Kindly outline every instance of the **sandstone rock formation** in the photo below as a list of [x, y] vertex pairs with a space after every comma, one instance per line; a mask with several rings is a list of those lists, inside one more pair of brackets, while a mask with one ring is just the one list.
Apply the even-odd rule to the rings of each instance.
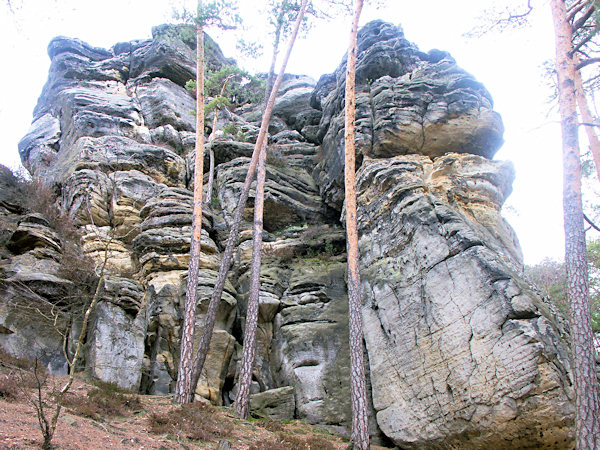
[[[376, 20], [360, 30], [357, 81], [358, 205], [366, 348], [372, 393], [372, 435], [403, 448], [568, 448], [572, 441], [573, 414], [567, 329], [562, 319], [523, 277], [521, 252], [515, 234], [500, 214], [514, 177], [511, 163], [490, 160], [502, 142], [503, 126], [487, 90], [443, 51], [422, 52], [404, 38], [401, 28]], [[76, 39], [56, 38], [50, 44], [51, 73], [34, 112], [33, 125], [18, 147], [25, 167], [59, 194], [58, 202], [81, 231], [84, 252], [98, 262], [109, 251], [109, 275], [87, 339], [86, 370], [94, 376], [143, 393], [166, 394], [174, 391], [190, 241], [194, 129], [192, 97], [182, 86], [194, 76], [193, 46], [175, 27], [156, 27], [152, 40], [120, 43], [109, 50], [93, 48]], [[287, 419], [293, 417], [335, 427], [348, 427], [350, 407], [345, 249], [343, 222], [343, 117], [345, 60], [335, 72], [318, 80], [288, 74], [279, 94], [271, 126], [265, 201], [265, 225], [253, 407], [257, 414]], [[61, 331], [67, 338], [67, 350], [79, 324], [61, 315], [59, 328], [41, 320], [34, 327], [18, 307], [26, 289], [51, 306], [59, 301], [65, 286], [78, 282], [62, 276], [57, 262], [66, 245], [41, 215], [28, 214], [11, 189], [0, 200], [1, 237], [0, 272], [5, 295], [0, 306], [0, 345], [11, 352], [36, 356], [56, 373], [66, 372]], [[259, 123], [261, 110], [254, 105], [238, 105], [218, 119], [219, 136], [212, 144], [216, 160], [216, 193], [204, 212], [197, 326], [200, 330]], [[230, 404], [235, 397], [239, 355], [248, 295], [252, 204], [251, 192], [232, 271], [218, 313], [216, 331], [197, 393], [217, 404]], [[212, 70], [228, 62], [211, 39], [207, 59]], [[223, 127], [233, 121], [234, 134], [224, 134]]]

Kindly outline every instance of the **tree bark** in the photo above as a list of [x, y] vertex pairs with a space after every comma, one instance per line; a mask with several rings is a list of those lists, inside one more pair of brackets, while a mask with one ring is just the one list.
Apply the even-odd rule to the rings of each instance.
[[565, 241], [565, 263], [567, 271], [567, 288], [570, 305], [570, 320], [572, 339], [573, 373], [576, 401], [576, 445], [579, 450], [596, 449], [600, 448], [600, 428], [598, 420], [599, 409], [598, 386], [595, 369], [589, 295], [587, 258], [581, 192], [581, 168], [579, 150], [575, 79], [575, 64], [573, 59], [572, 30], [567, 20], [565, 4], [563, 0], [551, 0], [551, 6], [555, 32], [556, 46], [556, 67], [558, 78], [559, 108], [561, 119], [563, 154], [563, 198]]
[[[211, 144], [209, 148], [209, 176], [207, 184], [207, 189], [205, 202], [210, 206], [212, 201], [214, 180], [214, 151]], [[219, 111], [217, 108], [215, 111], [215, 117], [213, 126], [216, 126], [217, 119], [217, 115]], [[213, 139], [209, 136], [209, 143], [212, 143]], [[214, 135], [214, 131], [211, 135], [212, 136]]]
[[[580, 70], [574, 70], [574, 80], [576, 92], [576, 101], [583, 123], [594, 123], [594, 119], [592, 115], [586, 98], [581, 75]], [[600, 181], [600, 141], [593, 127], [588, 125], [584, 126], [593, 158], [597, 176]], [[577, 65], [577, 59], [575, 56], [573, 63]]]
[[255, 351], [256, 332], [258, 317], [260, 286], [260, 273], [262, 246], [264, 195], [264, 188], [266, 176], [266, 158], [267, 148], [266, 143], [262, 146], [259, 156], [257, 168], [257, 181], [254, 212], [253, 247], [250, 292], [247, 308], [243, 346], [243, 353], [240, 374], [238, 382], [239, 388], [236, 398], [236, 411], [239, 417], [247, 420], [249, 411], [249, 399]]
[[273, 86], [276, 62], [278, 57], [279, 51], [279, 47], [281, 36], [281, 32], [283, 21], [285, 17], [285, 11], [282, 4], [280, 6], [280, 12], [277, 18], [277, 22], [273, 44], [273, 50], [271, 63], [268, 75], [267, 76], [267, 81], [265, 91], [265, 107], [270, 97]]
[[367, 450], [369, 446], [369, 441], [367, 407], [367, 394], [364, 361], [361, 290], [359, 268], [359, 253], [357, 223], [357, 211], [355, 169], [355, 79], [356, 71], [358, 23], [363, 5], [363, 0], [357, 0], [350, 36], [350, 41], [347, 62], [345, 101], [345, 195], [348, 271], [350, 354], [351, 375], [352, 431], [352, 440], [355, 446], [362, 450]]
[[[218, 117], [220, 110], [218, 107], [215, 107], [214, 114], [213, 122], [211, 132], [208, 139], [209, 147], [209, 176], [207, 184], [207, 192], [205, 201], [210, 205], [212, 200], [213, 187], [214, 181], [214, 151], [212, 147], [212, 143], [215, 136], [218, 123]], [[233, 75], [228, 75], [223, 82], [219, 96], [221, 98], [224, 96], [227, 86]]]
[[[282, 82], [286, 67], [290, 57], [297, 35], [301, 20], [297, 20], [279, 73], [273, 87], [263, 115], [260, 129], [243, 187], [236, 209], [217, 278], [206, 316], [203, 332], [194, 361], [193, 386], [196, 386], [205, 362], [215, 324], [217, 309], [221, 299], [227, 276], [232, 260], [234, 249], [237, 243], [243, 213], [257, 165], [261, 150], [267, 143], [267, 137], [268, 127], [278, 90]], [[303, 0], [302, 15], [308, 0]]]
[[[193, 402], [195, 385], [193, 385], [193, 349], [196, 313], [198, 275], [201, 245], [201, 234], [203, 187], [204, 131], [204, 32], [200, 22], [197, 26], [197, 72], [196, 79], [197, 83], [196, 104], [196, 135], [193, 210], [191, 243], [183, 327], [181, 339], [181, 348], [177, 382], [174, 400], [178, 403], [186, 404]], [[198, 16], [201, 12], [202, 0], [198, 0]]]
[[[250, 391], [252, 379], [252, 369], [254, 363], [256, 332], [258, 317], [260, 286], [260, 277], [262, 246], [264, 191], [266, 175], [266, 165], [267, 143], [266, 138], [260, 149], [257, 170], [257, 180], [254, 211], [253, 250], [251, 273], [250, 295], [248, 302], [240, 374], [238, 382], [239, 387], [236, 399], [236, 411], [239, 417], [244, 419], [248, 419]], [[286, 63], [292, 50], [308, 1], [303, 0], [296, 20], [286, 56]], [[275, 96], [279, 86], [278, 84], [273, 90], [271, 97]], [[283, 78], [283, 68], [277, 81]], [[266, 125], [268, 127], [268, 120]]]

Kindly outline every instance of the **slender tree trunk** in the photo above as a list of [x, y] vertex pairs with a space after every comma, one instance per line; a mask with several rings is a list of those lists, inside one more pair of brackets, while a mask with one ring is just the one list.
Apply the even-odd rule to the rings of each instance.
[[267, 137], [268, 127], [278, 90], [282, 82], [286, 67], [290, 57], [298, 32], [303, 14], [308, 0], [303, 0], [303, 6], [297, 20], [284, 57], [281, 68], [270, 95], [269, 100], [263, 114], [260, 130], [254, 149], [244, 184], [236, 209], [217, 278], [206, 316], [206, 320], [194, 363], [193, 386], [197, 385], [208, 351], [214, 328], [218, 306], [221, 299], [227, 276], [232, 260], [234, 249], [237, 243], [243, 213], [257, 165], [261, 150], [267, 143]]
[[219, 108], [215, 108], [212, 129], [211, 133], [208, 139], [209, 147], [209, 176], [207, 184], [207, 191], [206, 195], [205, 202], [210, 206], [212, 199], [213, 188], [214, 180], [214, 151], [212, 147], [212, 143], [214, 139], [215, 134], [218, 121]]
[[[266, 176], [266, 166], [267, 140], [262, 143], [259, 155], [257, 170], [257, 180], [254, 210], [253, 251], [251, 273], [250, 293], [247, 308], [241, 366], [238, 384], [239, 388], [236, 398], [236, 411], [239, 417], [244, 419], [248, 419], [250, 391], [255, 353], [255, 346], [259, 304], [263, 222], [264, 192]], [[287, 57], [296, 38], [308, 1], [303, 0], [295, 25], [291, 39]], [[276, 95], [279, 85], [277, 89], [273, 89], [272, 95]]]
[[[220, 110], [217, 106], [214, 111], [214, 115], [211, 133], [208, 138], [209, 148], [209, 176], [207, 186], [207, 192], [205, 201], [210, 205], [212, 200], [213, 187], [214, 181], [214, 151], [212, 147], [212, 143], [214, 139], [216, 133], [218, 122], [218, 117]], [[220, 92], [219, 97], [223, 97], [228, 84], [231, 79], [234, 75], [229, 75], [224, 81]]]
[[265, 91], [265, 100], [264, 98], [265, 108], [271, 94], [275, 77], [275, 68], [279, 52], [279, 47], [281, 36], [281, 30], [285, 16], [283, 5], [280, 5], [281, 9], [277, 19], [277, 22], [273, 44], [273, 50], [271, 63], [268, 75], [267, 80]]
[[[574, 76], [575, 74], [574, 80], [576, 92], [576, 99], [582, 120], [585, 123], [593, 123], [594, 119], [585, 96], [581, 74], [579, 70], [575, 70]], [[600, 180], [600, 141], [597, 136], [593, 126], [588, 125], [584, 125], [585, 130], [587, 135], [590, 148], [596, 169], [596, 173], [599, 180]], [[577, 64], [577, 58], [575, 58], [573, 62]]]
[[571, 28], [567, 20], [564, 0], [550, 0], [555, 31], [556, 45], [556, 66], [558, 77], [559, 107], [561, 118], [563, 153], [563, 197], [565, 240], [565, 262], [567, 271], [568, 293], [570, 304], [570, 321], [572, 337], [573, 372], [575, 384], [576, 406], [576, 445], [579, 450], [596, 449], [600, 448], [600, 439], [598, 386], [595, 368], [589, 297], [587, 257], [581, 194], [581, 170], [578, 139], [578, 127], [576, 106], [575, 67], [572, 54], [572, 35]]
[[359, 252], [357, 222], [357, 211], [355, 169], [355, 79], [357, 52], [357, 40], [358, 24], [363, 5], [363, 0], [357, 0], [355, 12], [351, 30], [347, 64], [345, 100], [345, 196], [348, 268], [349, 318], [349, 333], [351, 381], [352, 427], [352, 440], [355, 446], [362, 450], [369, 449], [369, 440], [367, 406], [367, 394], [364, 361], [363, 332], [361, 306], [362, 307], [359, 267]]
[[236, 398], [236, 411], [239, 417], [247, 420], [249, 411], [249, 400], [255, 351], [256, 332], [258, 317], [260, 286], [260, 276], [262, 245], [264, 192], [266, 176], [266, 160], [267, 146], [263, 144], [259, 156], [257, 171], [257, 181], [254, 212], [253, 247], [250, 292], [247, 308], [243, 346], [243, 353], [239, 381], [239, 388]]
[[[193, 349], [196, 313], [198, 275], [201, 245], [201, 232], [203, 188], [204, 131], [204, 36], [203, 27], [199, 24], [197, 28], [197, 59], [196, 132], [193, 216], [189, 266], [183, 327], [181, 341], [181, 349], [177, 383], [174, 400], [178, 403], [192, 403], [194, 396], [194, 387], [192, 382], [193, 362]], [[203, 0], [198, 0], [198, 14], [200, 15]]]

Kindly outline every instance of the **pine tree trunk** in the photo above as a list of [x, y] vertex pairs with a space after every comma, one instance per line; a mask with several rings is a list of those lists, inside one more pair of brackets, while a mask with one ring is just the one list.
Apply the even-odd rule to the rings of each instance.
[[218, 120], [219, 109], [215, 108], [214, 114], [215, 114], [213, 121], [212, 130], [208, 140], [209, 146], [209, 176], [207, 184], [207, 191], [205, 201], [210, 207], [212, 201], [214, 178], [214, 151], [212, 145], [216, 131]]
[[[252, 259], [250, 293], [247, 309], [241, 366], [238, 384], [239, 388], [236, 398], [236, 411], [239, 417], [244, 419], [248, 419], [250, 391], [252, 379], [252, 369], [254, 364], [256, 332], [258, 317], [260, 286], [260, 277], [262, 246], [263, 218], [264, 192], [266, 173], [267, 140], [262, 145], [259, 155], [257, 171], [257, 180], [254, 210], [253, 255]], [[308, 1], [303, 0], [295, 25], [286, 56], [286, 62], [289, 57], [299, 29]], [[273, 90], [271, 97], [275, 96], [279, 86], [278, 84]], [[283, 69], [277, 81], [283, 78]]]
[[596, 449], [600, 448], [600, 428], [598, 420], [599, 409], [598, 387], [595, 366], [589, 297], [587, 258], [581, 192], [581, 169], [578, 139], [578, 127], [576, 106], [575, 67], [572, 54], [572, 34], [570, 25], [567, 20], [564, 0], [551, 0], [551, 4], [556, 40], [556, 68], [558, 76], [559, 108], [561, 119], [563, 154], [563, 197], [565, 240], [565, 261], [567, 272], [567, 288], [570, 305], [570, 320], [572, 339], [573, 371], [576, 402], [576, 445], [579, 450]]
[[275, 67], [279, 52], [279, 47], [281, 36], [281, 29], [285, 14], [284, 7], [281, 5], [280, 13], [277, 19], [277, 22], [273, 44], [273, 48], [272, 57], [270, 68], [267, 77], [267, 81], [265, 91], [265, 108], [271, 94], [275, 77]]
[[[208, 142], [210, 146], [209, 149], [209, 176], [207, 186], [207, 193], [205, 201], [210, 205], [212, 201], [213, 190], [214, 180], [214, 151], [212, 145], [214, 139], [216, 134], [218, 123], [218, 117], [220, 110], [217, 106], [214, 112], [213, 124], [212, 125], [211, 133], [209, 136]], [[224, 96], [227, 86], [233, 75], [229, 75], [223, 82], [219, 96], [221, 98]]]
[[[204, 34], [202, 26], [197, 25], [197, 82], [195, 163], [192, 230], [184, 318], [181, 340], [181, 348], [177, 382], [174, 399], [178, 403], [186, 404], [193, 401], [195, 387], [192, 382], [193, 378], [193, 351], [197, 298], [198, 273], [201, 247], [201, 234], [203, 187], [204, 124]], [[198, 0], [198, 13], [200, 14], [202, 0]]]
[[363, 0], [357, 0], [354, 18], [351, 30], [347, 64], [345, 103], [345, 196], [348, 266], [349, 318], [351, 373], [352, 431], [352, 440], [355, 446], [362, 450], [369, 449], [369, 441], [367, 407], [367, 395], [364, 359], [362, 317], [361, 310], [361, 295], [359, 265], [359, 253], [357, 223], [356, 183], [355, 178], [355, 79], [357, 52], [357, 40], [358, 24], [363, 4]]
[[[581, 74], [579, 70], [576, 70], [574, 79], [576, 91], [576, 100], [583, 122], [590, 124], [594, 122], [594, 119], [589, 108], [585, 94]], [[597, 136], [593, 126], [585, 125], [584, 127], [587, 135], [590, 148], [596, 169], [596, 173], [599, 180], [600, 180], [600, 141]], [[578, 60], [574, 59], [574, 64], [576, 64]]]
[[254, 360], [255, 350], [256, 332], [258, 317], [260, 286], [260, 276], [262, 245], [264, 192], [266, 176], [266, 159], [267, 147], [266, 140], [260, 151], [257, 169], [257, 180], [254, 213], [253, 246], [250, 292], [247, 308], [243, 346], [242, 360], [238, 384], [239, 388], [236, 398], [236, 412], [240, 418], [247, 419], [249, 411], [249, 398], [252, 379], [252, 371]]
[[285, 71], [297, 34], [308, 0], [303, 0], [300, 17], [296, 22], [294, 32], [291, 37], [280, 71], [273, 87], [263, 115], [260, 129], [243, 187], [236, 209], [217, 278], [206, 316], [203, 332], [194, 361], [193, 386], [197, 385], [208, 351], [214, 328], [218, 306], [221, 299], [234, 251], [238, 238], [244, 209], [256, 169], [262, 146], [266, 146], [268, 127], [278, 90], [282, 82]]

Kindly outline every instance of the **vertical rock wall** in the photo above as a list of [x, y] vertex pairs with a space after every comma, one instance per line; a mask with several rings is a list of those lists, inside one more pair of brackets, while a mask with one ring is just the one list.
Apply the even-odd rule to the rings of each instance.
[[[502, 142], [503, 125], [487, 90], [443, 51], [420, 52], [397, 27], [376, 20], [360, 30], [357, 86], [358, 204], [365, 329], [373, 403], [372, 429], [402, 448], [569, 448], [573, 417], [568, 350], [568, 331], [552, 308], [523, 277], [519, 241], [500, 213], [514, 178], [511, 164], [490, 160]], [[109, 251], [108, 279], [87, 340], [86, 369], [94, 376], [143, 393], [164, 394], [174, 391], [190, 241], [194, 135], [194, 99], [183, 87], [194, 75], [194, 42], [176, 26], [155, 27], [152, 40], [120, 43], [109, 50], [93, 48], [76, 39], [56, 38], [50, 44], [51, 72], [34, 113], [32, 128], [18, 146], [26, 168], [58, 192], [60, 203], [82, 231], [84, 251], [98, 262]], [[343, 129], [345, 60], [338, 69], [316, 82], [305, 76], [286, 75], [270, 127], [257, 355], [253, 383], [255, 413], [345, 427], [350, 423], [344, 231], [340, 220], [343, 208]], [[218, 119], [218, 137], [212, 144], [216, 160], [216, 194], [204, 211], [197, 327], [199, 333], [259, 124], [261, 111], [254, 105], [238, 105]], [[197, 394], [226, 406], [236, 397], [237, 367], [247, 302], [253, 192], [248, 203], [234, 265], [219, 309], [215, 334]], [[55, 257], [63, 247], [43, 218], [25, 217], [14, 208], [4, 214], [0, 275], [34, 286], [45, 301], [54, 302], [65, 280], [57, 276]], [[28, 328], [5, 300], [0, 305], [0, 345], [13, 353], [25, 352], [22, 343], [53, 331], [51, 327]], [[31, 347], [59, 374], [66, 370], [59, 336]], [[208, 63], [212, 70], [230, 62], [209, 39]], [[227, 123], [235, 123], [236, 132], [222, 132]]]

